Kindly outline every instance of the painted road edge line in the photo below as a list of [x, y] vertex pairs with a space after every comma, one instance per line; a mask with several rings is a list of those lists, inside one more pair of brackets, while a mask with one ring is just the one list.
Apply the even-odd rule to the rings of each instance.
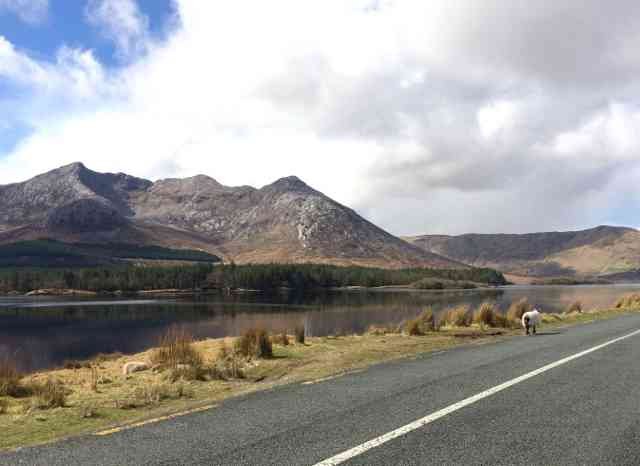
[[209, 410], [217, 407], [217, 404], [212, 404], [177, 413], [171, 414], [126, 425], [112, 428], [94, 433], [95, 436], [105, 436], [110, 435], [127, 430], [172, 419]]
[[640, 329], [633, 332], [564, 358], [525, 374], [455, 403], [406, 425], [375, 438], [320, 462], [313, 466], [336, 466], [383, 444], [420, 428], [463, 408], [543, 373], [574, 360], [631, 337], [640, 334]]

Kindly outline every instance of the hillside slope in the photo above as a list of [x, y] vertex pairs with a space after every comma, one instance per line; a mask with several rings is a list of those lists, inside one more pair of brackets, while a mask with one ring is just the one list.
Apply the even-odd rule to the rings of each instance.
[[404, 238], [410, 243], [431, 252], [475, 266], [492, 267], [508, 273], [519, 275], [537, 277], [564, 276], [604, 276], [640, 268], [640, 232], [634, 229], [620, 227], [600, 226], [592, 229], [577, 231], [522, 234], [468, 234], [456, 236], [436, 235], [426, 235]]
[[443, 268], [463, 265], [409, 244], [372, 224], [353, 211], [310, 187], [296, 177], [283, 178], [259, 189], [247, 186], [227, 187], [204, 175], [183, 179], [167, 179], [153, 182], [123, 174], [105, 174], [92, 171], [80, 163], [74, 163], [41, 175], [22, 183], [0, 186], [0, 243], [46, 238], [69, 242], [98, 243], [126, 243], [202, 250], [239, 263], [254, 262], [319, 262], [345, 265], [349, 264], [388, 267], [423, 266]]

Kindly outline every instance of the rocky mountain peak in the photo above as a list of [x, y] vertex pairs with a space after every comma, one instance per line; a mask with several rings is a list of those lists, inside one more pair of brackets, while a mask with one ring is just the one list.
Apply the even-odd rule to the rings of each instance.
[[313, 189], [299, 178], [295, 176], [287, 176], [277, 180], [273, 183], [264, 187], [263, 190], [281, 193], [289, 192], [293, 192], [305, 194], [314, 194], [318, 192]]
[[0, 242], [4, 230], [14, 241], [29, 234], [63, 240], [128, 242], [132, 241], [173, 247], [187, 245], [192, 248], [203, 249], [237, 262], [324, 262], [346, 264], [374, 265], [386, 267], [413, 266], [457, 267], [459, 264], [414, 247], [384, 231], [362, 218], [355, 212], [315, 190], [296, 176], [284, 177], [260, 189], [247, 186], [228, 187], [205, 175], [160, 180], [154, 183], [122, 173], [95, 173], [77, 161], [21, 183], [0, 187]]

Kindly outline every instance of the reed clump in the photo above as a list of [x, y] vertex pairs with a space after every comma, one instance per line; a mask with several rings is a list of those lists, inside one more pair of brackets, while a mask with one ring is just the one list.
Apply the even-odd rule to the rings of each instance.
[[443, 314], [441, 321], [442, 325], [453, 327], [467, 327], [471, 326], [472, 322], [472, 314], [469, 307], [465, 305], [461, 305], [447, 310]]
[[260, 327], [247, 330], [244, 334], [237, 339], [234, 344], [235, 350], [241, 356], [249, 358], [261, 358], [265, 359], [273, 357], [273, 349], [269, 332], [264, 328]]
[[615, 307], [619, 309], [640, 308], [640, 293], [632, 293], [626, 295], [621, 298], [616, 302]]
[[5, 396], [14, 397], [23, 396], [25, 390], [21, 383], [22, 375], [13, 361], [8, 357], [2, 357], [0, 360], [0, 396]]
[[286, 331], [283, 331], [283, 332], [276, 334], [271, 337], [272, 343], [277, 344], [284, 346], [289, 346], [290, 342], [289, 336]]
[[527, 298], [526, 297], [512, 303], [508, 309], [507, 314], [507, 318], [511, 321], [520, 321], [523, 315], [527, 312], [531, 311], [532, 307]]
[[244, 367], [246, 359], [239, 354], [235, 345], [230, 347], [225, 342], [221, 347], [216, 357], [214, 365], [215, 370], [214, 377], [220, 380], [237, 379], [245, 379]]
[[69, 392], [62, 382], [56, 379], [50, 377], [43, 383], [34, 382], [29, 385], [29, 390], [33, 396], [31, 403], [32, 408], [42, 410], [57, 408], [66, 406], [67, 396]]
[[474, 323], [490, 327], [496, 327], [496, 314], [499, 314], [494, 303], [485, 302], [474, 312], [473, 317], [473, 321]]
[[429, 332], [440, 330], [436, 322], [435, 315], [431, 308], [426, 308], [419, 316], [406, 322], [406, 333], [413, 336], [419, 336], [424, 335]]
[[572, 303], [565, 309], [564, 314], [578, 313], [582, 313], [583, 311], [583, 306], [581, 302], [580, 301], [576, 301]]
[[171, 328], [160, 338], [159, 345], [151, 354], [151, 362], [156, 365], [174, 368], [179, 365], [187, 365], [195, 367], [200, 367], [204, 366], [202, 354], [195, 348], [193, 336], [186, 331], [175, 328]]

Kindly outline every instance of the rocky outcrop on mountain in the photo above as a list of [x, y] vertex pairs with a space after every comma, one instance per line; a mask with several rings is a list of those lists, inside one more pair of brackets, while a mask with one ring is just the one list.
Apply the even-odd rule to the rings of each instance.
[[167, 247], [201, 249], [237, 262], [315, 262], [393, 267], [407, 266], [462, 267], [459, 263], [416, 247], [382, 230], [353, 211], [312, 188], [296, 177], [286, 177], [259, 189], [248, 186], [228, 187], [205, 175], [182, 179], [168, 179], [152, 182], [123, 174], [104, 174], [91, 171], [78, 162], [23, 182], [0, 187], [0, 242], [47, 237], [64, 241], [127, 242], [139, 244], [158, 244]]
[[468, 234], [457, 236], [435, 235], [426, 235], [404, 238], [409, 242], [428, 251], [475, 266], [492, 267], [511, 274], [534, 277], [571, 276], [602, 276], [624, 272], [640, 267], [640, 231], [631, 228], [600, 226], [595, 228], [580, 231], [552, 232], [524, 234]]

